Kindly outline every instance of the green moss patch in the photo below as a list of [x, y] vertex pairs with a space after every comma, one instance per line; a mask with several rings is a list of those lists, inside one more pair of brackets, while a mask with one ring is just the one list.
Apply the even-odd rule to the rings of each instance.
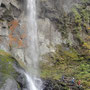
[[90, 62], [88, 57], [83, 55], [80, 55], [80, 51], [79, 53], [80, 49], [78, 52], [78, 48], [76, 49], [69, 47], [71, 48], [65, 49], [64, 50], [65, 46], [63, 49], [63, 46], [59, 45], [58, 45], [55, 53], [49, 53], [46, 55], [45, 55], [47, 62], [41, 62], [41, 77], [44, 78], [51, 78], [59, 80], [62, 76], [62, 75], [66, 75], [68, 77], [75, 77], [77, 83], [77, 80], [81, 80], [82, 85], [84, 86], [85, 90], [89, 88], [90, 86], [89, 87], [90, 82], [89, 84], [90, 77], [89, 79], [90, 73]]
[[12, 79], [16, 80], [18, 87], [19, 89], [20, 87], [20, 86], [17, 81], [17, 76], [18, 77], [20, 73], [16, 71], [18, 70], [15, 69], [15, 65], [17, 68], [21, 68], [19, 64], [18, 63], [15, 58], [14, 58], [9, 54], [8, 53], [3, 51], [4, 50], [0, 50], [0, 79], [1, 77], [0, 82], [0, 89], [3, 85], [4, 83], [5, 85], [5, 81], [10, 78], [11, 79]]
[[9, 75], [13, 77], [16, 77], [18, 74], [15, 69], [14, 66], [15, 65], [17, 64], [18, 67], [18, 64], [16, 60], [9, 54], [5, 52], [2, 50], [0, 50], [0, 73], [2, 73], [6, 75]]

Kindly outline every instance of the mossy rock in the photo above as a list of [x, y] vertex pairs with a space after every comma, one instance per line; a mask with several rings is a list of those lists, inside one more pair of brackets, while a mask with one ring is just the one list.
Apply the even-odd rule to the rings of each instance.
[[[11, 55], [7, 53], [2, 50], [0, 50], [0, 90], [9, 90], [5, 88], [9, 88], [9, 89], [12, 90], [16, 89], [14, 90], [20, 90], [24, 87], [26, 82], [25, 79], [24, 73], [19, 72], [22, 71], [24, 72], [24, 70], [19, 64], [16, 59], [11, 56]], [[10, 84], [8, 83], [6, 82], [10, 82]], [[9, 87], [7, 86], [10, 85]], [[16, 87], [14, 88], [11, 87]], [[13, 88], [11, 89], [10, 88]]]
[[[47, 78], [60, 79], [61, 76], [64, 75], [72, 77], [76, 77], [75, 78], [77, 82], [80, 78], [83, 88], [84, 86], [85, 90], [89, 90], [90, 88], [90, 37], [89, 33], [90, 27], [89, 29], [90, 15], [90, 9], [88, 9], [90, 5], [90, 0], [81, 0], [81, 3], [76, 4], [72, 9], [73, 10], [69, 13], [65, 15], [63, 13], [62, 17], [60, 16], [61, 17], [57, 20], [60, 21], [56, 23], [56, 25], [58, 29], [61, 33], [63, 33], [62, 37], [63, 37], [68, 41], [62, 45], [57, 45], [55, 49], [56, 49], [56, 51], [52, 53], [51, 52], [45, 55], [42, 56], [45, 57], [46, 62], [41, 61], [40, 66], [41, 64], [41, 77], [43, 78]], [[71, 32], [73, 36], [73, 39], [76, 44], [74, 46], [74, 43], [72, 44], [71, 45], [72, 41], [69, 41], [67, 37], [69, 32]]]
[[[65, 46], [63, 50], [63, 46], [59, 45], [58, 45], [55, 53], [48, 53], [46, 56], [46, 60], [47, 60], [49, 61], [42, 63], [44, 62], [39, 63], [41, 64], [41, 77], [44, 78], [50, 78], [58, 80], [63, 76], [61, 75], [65, 75], [71, 77], [75, 77], [76, 81], [76, 82], [80, 79], [82, 82], [82, 84], [85, 89], [85, 90], [89, 88], [90, 88], [89, 84], [89, 80], [88, 82], [89, 79], [90, 73], [90, 61], [88, 56], [85, 56], [81, 54], [81, 57], [80, 55], [79, 57], [80, 53], [79, 54], [80, 50], [79, 49], [79, 52], [78, 53], [78, 49], [74, 50], [76, 49], [72, 48], [71, 47], [66, 50], [65, 51]], [[84, 52], [85, 55], [85, 51], [83, 51], [82, 50], [82, 49], [81, 50], [82, 52]], [[86, 84], [87, 82], [87, 86]]]
[[17, 75], [17, 73], [14, 67], [16, 64], [18, 66], [19, 65], [17, 61], [14, 59], [16, 58], [14, 58], [9, 54], [1, 50], [0, 51], [0, 72], [4, 74], [15, 76]]

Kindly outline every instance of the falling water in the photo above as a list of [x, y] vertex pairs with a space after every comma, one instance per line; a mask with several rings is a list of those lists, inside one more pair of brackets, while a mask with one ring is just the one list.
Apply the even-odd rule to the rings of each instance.
[[27, 32], [28, 30], [27, 35], [27, 48], [25, 52], [26, 52], [26, 55], [25, 55], [27, 63], [28, 70], [28, 74], [25, 74], [27, 79], [28, 85], [28, 90], [41, 90], [41, 80], [39, 78], [39, 68], [38, 67], [39, 61], [38, 56], [39, 58], [38, 39], [37, 24], [36, 17], [36, 0], [27, 0], [27, 23], [28, 21], [27, 26]]

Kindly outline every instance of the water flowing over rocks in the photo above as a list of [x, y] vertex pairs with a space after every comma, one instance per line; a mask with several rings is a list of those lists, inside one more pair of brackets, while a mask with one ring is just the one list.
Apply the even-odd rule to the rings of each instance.
[[[64, 84], [56, 80], [60, 78], [63, 74], [65, 74], [69, 76], [75, 76], [77, 80], [77, 82], [80, 78], [82, 80], [82, 84], [85, 88], [84, 90], [88, 89], [89, 90], [90, 88], [89, 78], [90, 76], [90, 0], [38, 0], [36, 1], [37, 5], [37, 20], [39, 45], [40, 53], [40, 57], [41, 63], [40, 61], [41, 73], [41, 77], [44, 78], [44, 85], [46, 85], [45, 89], [43, 90], [69, 90], [65, 87], [67, 87], [67, 85], [64, 87]], [[0, 49], [12, 54], [12, 56], [18, 60], [20, 60], [27, 64], [27, 62], [25, 56], [25, 51], [27, 47], [27, 38], [26, 40], [27, 34], [27, 14], [26, 5], [27, 7], [26, 1], [28, 0], [0, 0]], [[4, 76], [6, 78], [1, 78], [0, 81], [0, 90], [14, 90], [13, 87], [17, 90], [27, 90], [24, 79], [24, 77], [21, 73], [17, 72], [17, 78], [13, 78], [13, 77], [9, 75], [7, 79], [7, 74], [3, 74], [0, 70], [0, 77]], [[56, 82], [59, 85], [59, 89], [57, 89], [58, 86], [54, 83]], [[5, 67], [9, 65], [9, 63], [4, 65], [6, 66]], [[53, 84], [56, 87], [52, 87]], [[48, 79], [46, 78], [51, 78], [53, 79]], [[10, 88], [8, 87], [6, 86], [10, 86]], [[0, 67], [2, 66], [1, 64]], [[55, 79], [56, 81], [53, 80]], [[2, 81], [4, 80], [5, 82]], [[25, 85], [24, 87], [22, 86]], [[74, 89], [77, 90], [79, 89]]]
[[[27, 46], [26, 39], [25, 39], [27, 31], [26, 30], [26, 1], [24, 0], [1, 0], [0, 5], [1, 5], [0, 8], [0, 31], [1, 33], [0, 37], [7, 36], [4, 40], [9, 43], [1, 44], [1, 49], [5, 49], [4, 50], [9, 52], [18, 59], [20, 59], [25, 62], [25, 57], [24, 55], [25, 49]], [[49, 52], [54, 52], [55, 50], [55, 46], [58, 44], [66, 43], [67, 39], [63, 39], [61, 35], [61, 32], [58, 31], [58, 28], [56, 28], [56, 24], [54, 23], [57, 23], [60, 17], [62, 17], [62, 16], [64, 12], [69, 13], [71, 10], [71, 8], [74, 4], [79, 2], [79, 0], [69, 0], [69, 2], [67, 1], [59, 0], [53, 1], [55, 0], [40, 0], [38, 1], [37, 2], [37, 11], [38, 19], [37, 17], [38, 26], [39, 38], [40, 46], [40, 50], [41, 56], [44, 55]], [[11, 27], [7, 24], [11, 23], [11, 24], [15, 23], [14, 20], [18, 21], [17, 22], [17, 25], [10, 28]], [[74, 42], [74, 40], [71, 41]], [[14, 45], [11, 44], [14, 43]], [[65, 9], [66, 8], [68, 9]], [[3, 42], [3, 39], [2, 40]], [[42, 61], [42, 58], [41, 59]]]
[[1, 50], [0, 51], [0, 90], [24, 90], [25, 87], [27, 90], [26, 82], [27, 84], [26, 79], [26, 78], [24, 74], [25, 71], [24, 70], [19, 64], [16, 60], [16, 59], [11, 56], [11, 55]]

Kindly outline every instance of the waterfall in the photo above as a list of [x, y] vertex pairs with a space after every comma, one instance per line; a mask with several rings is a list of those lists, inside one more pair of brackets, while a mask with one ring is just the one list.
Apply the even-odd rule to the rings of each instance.
[[39, 77], [39, 64], [38, 66], [39, 62], [39, 54], [38, 39], [37, 25], [36, 14], [36, 0], [27, 0], [27, 49], [25, 51], [25, 57], [27, 64], [28, 69], [28, 73], [25, 73], [27, 79], [28, 85], [28, 90], [41, 90], [41, 87], [42, 83]]

